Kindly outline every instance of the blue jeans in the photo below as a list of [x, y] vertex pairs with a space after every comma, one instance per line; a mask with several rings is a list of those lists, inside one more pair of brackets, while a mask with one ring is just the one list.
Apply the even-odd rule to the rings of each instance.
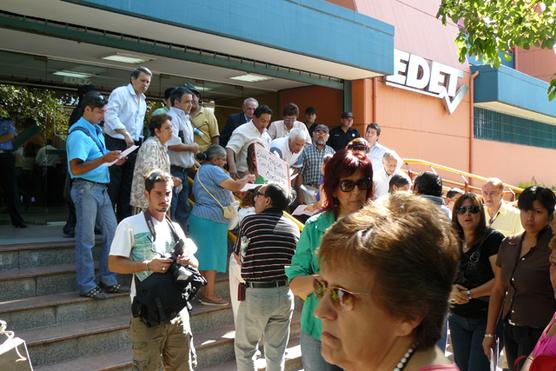
[[117, 283], [116, 274], [108, 271], [108, 257], [117, 224], [111, 201], [108, 194], [106, 186], [76, 179], [73, 183], [71, 191], [71, 196], [75, 206], [76, 214], [75, 247], [76, 277], [79, 294], [85, 294], [97, 286], [95, 278], [95, 270], [92, 249], [95, 244], [95, 222], [97, 218], [101, 228], [103, 238], [102, 245], [102, 253], [100, 259], [100, 281], [105, 285], [111, 286]]
[[240, 303], [237, 316], [236, 336], [234, 344], [237, 368], [240, 371], [256, 371], [254, 359], [259, 339], [263, 336], [264, 348], [264, 353], [266, 361], [266, 370], [273, 371], [283, 371], [285, 367], [285, 353], [290, 333], [290, 325], [294, 307], [294, 299], [293, 294], [287, 286], [273, 288], [247, 288], [245, 300]]
[[171, 214], [172, 220], [176, 221], [182, 228], [184, 232], [187, 232], [187, 221], [191, 211], [191, 207], [189, 203], [189, 195], [190, 191], [188, 179], [189, 171], [172, 166], [171, 169], [171, 175], [180, 179], [182, 182], [180, 193], [175, 186], [172, 191]]
[[341, 371], [342, 369], [337, 366], [327, 363], [324, 359], [321, 354], [321, 342], [317, 340], [310, 335], [302, 331], [300, 338], [300, 344], [302, 355], [302, 359], [303, 367], [305, 371]]
[[452, 313], [449, 318], [449, 324], [455, 362], [461, 371], [490, 371], [490, 363], [484, 354], [482, 344], [486, 328], [486, 317], [474, 319], [475, 318], [468, 318]]

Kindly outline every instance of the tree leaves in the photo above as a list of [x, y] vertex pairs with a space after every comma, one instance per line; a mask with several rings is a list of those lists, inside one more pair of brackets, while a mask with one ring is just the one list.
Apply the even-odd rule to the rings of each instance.
[[[527, 49], [533, 46], [544, 48], [552, 48], [556, 42], [556, 0], [549, 0], [540, 2], [528, 0], [442, 0], [437, 15], [444, 25], [451, 21], [460, 26], [460, 31], [455, 41], [459, 51], [459, 60], [463, 62], [468, 55], [480, 59], [496, 68], [500, 66], [502, 58], [507, 58], [511, 47], [519, 47]], [[548, 91], [549, 99], [553, 100], [556, 95], [556, 74], [552, 79]]]

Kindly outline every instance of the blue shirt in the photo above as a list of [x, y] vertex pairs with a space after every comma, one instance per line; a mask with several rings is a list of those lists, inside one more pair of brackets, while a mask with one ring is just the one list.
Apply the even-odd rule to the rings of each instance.
[[[16, 135], [16, 131], [12, 121], [8, 119], [0, 119], [0, 136], [5, 136], [3, 135], [11, 134]], [[0, 150], [5, 151], [12, 151], [13, 149], [13, 139], [5, 142], [0, 142]]]
[[230, 177], [223, 169], [216, 165], [209, 163], [204, 163], [197, 172], [192, 190], [196, 202], [192, 211], [192, 215], [208, 219], [215, 222], [222, 223], [228, 223], [228, 220], [224, 218], [222, 208], [207, 192], [199, 182], [199, 178], [204, 186], [218, 201], [223, 207], [231, 204], [233, 196], [231, 191], [225, 189], [220, 186], [222, 182], [230, 178]]
[[134, 90], [130, 82], [127, 86], [118, 87], [112, 91], [109, 98], [105, 118], [104, 129], [106, 134], [114, 138], [123, 140], [124, 136], [116, 132], [117, 129], [124, 129], [128, 131], [132, 138], [136, 141], [143, 137], [143, 130], [145, 113], [147, 107], [144, 93], [138, 97]]
[[[71, 173], [70, 161], [74, 159], [79, 159], [85, 162], [91, 161], [103, 156], [109, 152], [106, 148], [103, 135], [100, 126], [92, 124], [82, 117], [75, 124], [70, 127], [70, 133], [67, 139], [66, 146], [68, 166], [68, 171], [72, 179], [80, 178], [94, 182], [103, 183], [110, 183], [109, 168], [104, 163], [94, 169], [80, 175], [76, 176]], [[79, 130], [75, 130], [76, 127], [82, 127], [90, 134], [88, 135]]]

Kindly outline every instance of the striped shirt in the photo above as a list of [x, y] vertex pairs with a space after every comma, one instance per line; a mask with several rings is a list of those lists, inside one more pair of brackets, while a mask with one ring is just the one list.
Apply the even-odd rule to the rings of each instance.
[[246, 282], [273, 282], [287, 279], [284, 271], [284, 267], [291, 264], [291, 259], [295, 252], [297, 242], [300, 235], [298, 227], [292, 222], [284, 217], [281, 211], [274, 209], [267, 209], [262, 213], [246, 216], [241, 223], [234, 250], [240, 257], [242, 262], [241, 275]]

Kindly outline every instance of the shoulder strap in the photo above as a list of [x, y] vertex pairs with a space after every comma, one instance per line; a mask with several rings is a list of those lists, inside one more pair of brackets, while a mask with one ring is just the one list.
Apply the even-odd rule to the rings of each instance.
[[[143, 213], [147, 226], [150, 232], [153, 237], [153, 240], [156, 240], [156, 232], [154, 227], [154, 223], [152, 221], [152, 216], [148, 210], [148, 209], [143, 212]], [[175, 229], [170, 219], [167, 214], [165, 218], [170, 228], [172, 235], [173, 238], [176, 242], [180, 240], [180, 238]]]
[[75, 127], [68, 132], [68, 136], [72, 133], [76, 131], [80, 131], [87, 135], [90, 139], [91, 138], [98, 148], [101, 153], [105, 153], [104, 152], [101, 145], [99, 144], [98, 140], [91, 135], [85, 128], [78, 126], [76, 127]]
[[221, 208], [225, 208], [224, 207], [217, 199], [205, 186], [201, 180], [200, 171], [199, 171], [197, 175], [197, 180], [198, 180], [200, 184], [203, 188], [210, 196], [210, 197], [214, 199]]

